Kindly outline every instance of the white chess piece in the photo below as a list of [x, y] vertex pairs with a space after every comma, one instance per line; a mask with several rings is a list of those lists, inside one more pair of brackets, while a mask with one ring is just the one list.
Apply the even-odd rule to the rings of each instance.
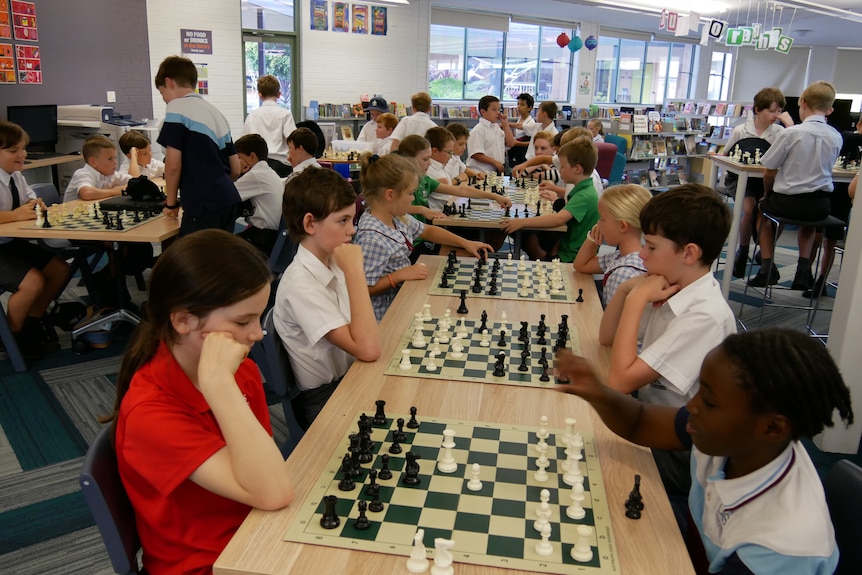
[[571, 557], [578, 562], [589, 562], [593, 557], [593, 552], [591, 546], [592, 535], [593, 531], [591, 527], [586, 525], [580, 525], [577, 527], [578, 539], [571, 551]]
[[500, 318], [501, 323], [506, 323], [507, 321], [507, 315], [505, 310], [504, 309], [501, 313]]
[[463, 358], [463, 352], [462, 354], [463, 346], [461, 343], [461, 339], [460, 334], [455, 334], [452, 340], [451, 351], [450, 356], [455, 359]]
[[457, 463], [452, 454], [452, 450], [455, 446], [454, 438], [455, 434], [455, 431], [447, 427], [443, 432], [444, 438], [441, 445], [442, 449], [442, 456], [437, 465], [437, 469], [444, 473], [454, 473], [457, 469]]
[[548, 501], [541, 501], [537, 508], [536, 513], [538, 519], [534, 521], [533, 527], [536, 531], [541, 532], [544, 526], [548, 525], [552, 514], [552, 510]]
[[481, 339], [479, 345], [482, 347], [490, 347], [490, 335], [487, 329], [483, 329], [481, 335]]
[[439, 345], [440, 341], [439, 337], [434, 337], [432, 341], [433, 341], [430, 354], [434, 357], [441, 355], [441, 350]]
[[[550, 500], [550, 491], [547, 489], [542, 489], [540, 492], [540, 502], [548, 503]], [[537, 506], [536, 513], [537, 517], [541, 517], [541, 508]]]
[[431, 569], [431, 575], [454, 575], [454, 568], [452, 567], [453, 557], [451, 553], [451, 549], [454, 545], [454, 541], [441, 538], [435, 538], [435, 552], [434, 563]]
[[431, 321], [432, 318], [431, 313], [431, 305], [426, 303], [427, 304], [423, 304], [423, 318], [425, 322]]
[[543, 483], [548, 481], [549, 476], [546, 470], [550, 463], [546, 456], [543, 461], [542, 457], [538, 459], [536, 464], [538, 469], [534, 474], [534, 479], [539, 482]]
[[513, 255], [510, 251], [507, 256], [507, 263], [506, 261], [507, 266], [509, 266], [513, 265]]
[[41, 227], [43, 225], [44, 221], [43, 212], [41, 206], [38, 204], [36, 204], [35, 209], [36, 218], [36, 222], [35, 223], [37, 227]]
[[414, 347], [419, 348], [424, 348], [426, 345], [426, 341], [423, 333], [421, 329], [417, 328], [414, 331], [413, 337], [411, 343]]
[[551, 526], [548, 522], [542, 527], [541, 534], [541, 541], [538, 542], [535, 547], [535, 552], [541, 556], [550, 556], [554, 552], [552, 544], [550, 542]]
[[471, 467], [471, 471], [472, 477], [467, 483], [467, 489], [471, 491], [480, 491], [482, 488], [482, 483], [479, 478], [480, 472], [480, 465], [477, 463], [473, 463]]
[[407, 564], [407, 569], [412, 573], [425, 573], [428, 569], [428, 564], [429, 562], [426, 556], [426, 549], [423, 542], [424, 536], [424, 529], [419, 528], [414, 536], [414, 543]]
[[576, 454], [571, 452], [568, 454], [566, 471], [563, 477], [563, 482], [568, 485], [573, 486], [583, 482], [583, 475], [580, 468], [579, 459], [582, 457], [579, 450]]
[[572, 487], [570, 498], [572, 502], [566, 509], [566, 514], [569, 518], [577, 520], [583, 519], [586, 514], [582, 506], [582, 503], [585, 499], [583, 483], [576, 483]]
[[548, 418], [545, 416], [541, 416], [540, 421], [540, 427], [536, 434], [539, 441], [535, 447], [536, 451], [543, 452], [547, 452], [547, 444], [545, 440], [549, 437], [549, 433], [547, 429], [548, 422]]
[[577, 422], [575, 418], [565, 418], [566, 429], [564, 437], [564, 444], [568, 447], [574, 434], [574, 428]]
[[436, 372], [438, 367], [434, 359], [433, 354], [428, 360], [425, 365], [425, 369], [430, 372]]
[[412, 369], [412, 364], [410, 360], [410, 349], [402, 349], [401, 353], [402, 357], [399, 365], [399, 369], [406, 371]]

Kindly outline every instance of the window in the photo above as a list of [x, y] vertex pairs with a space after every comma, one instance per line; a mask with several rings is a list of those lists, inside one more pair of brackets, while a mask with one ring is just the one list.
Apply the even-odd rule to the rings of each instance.
[[570, 97], [572, 71], [577, 65], [577, 55], [555, 44], [557, 36], [564, 31], [570, 36], [575, 36], [571, 29], [512, 22], [507, 32], [433, 24], [431, 28], [428, 81], [430, 94], [434, 99], [453, 100], [476, 100], [485, 95], [494, 95], [505, 101], [514, 101], [520, 93], [531, 93], [538, 101], [547, 100], [568, 101]]
[[277, 104], [292, 111], [294, 117], [298, 117], [298, 88], [296, 74], [296, 7], [293, 0], [241, 0], [241, 15], [243, 31], [245, 101], [246, 114], [259, 106], [259, 96], [257, 90], [257, 81], [260, 76], [271, 73], [278, 79], [281, 87], [281, 95]]
[[689, 94], [694, 56], [694, 45], [665, 42], [654, 42], [621, 38], [601, 37], [597, 51], [596, 76], [594, 102], [653, 104], [663, 103], [667, 98], [687, 98]]
[[724, 100], [728, 99], [730, 80], [732, 65], [732, 53], [728, 53], [715, 51], [712, 55], [708, 87], [707, 99], [716, 100]]
[[293, 0], [241, 0], [241, 21], [243, 29], [252, 30], [275, 30], [285, 32], [295, 32], [295, 12]]

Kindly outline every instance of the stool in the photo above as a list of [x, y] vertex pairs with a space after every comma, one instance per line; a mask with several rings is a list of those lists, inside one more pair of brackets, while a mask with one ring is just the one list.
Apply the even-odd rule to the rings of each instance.
[[[813, 293], [814, 308], [809, 313], [808, 319], [806, 327], [810, 336], [819, 340], [825, 344], [828, 338], [828, 333], [819, 333], [813, 327], [814, 320], [819, 308], [819, 304], [820, 296], [826, 294], [827, 286], [837, 290], [838, 286], [837, 281], [833, 282], [825, 280], [822, 293]], [[838, 268], [838, 276], [840, 277], [841, 269], [843, 265], [843, 258], [845, 250], [845, 241], [839, 241], [833, 249], [835, 255], [840, 257]], [[832, 312], [832, 308], [824, 311]]]
[[[780, 226], [792, 225], [802, 227], [824, 228], [828, 227], [845, 226], [845, 222], [831, 216], [815, 221], [790, 219], [768, 213], [764, 211], [761, 215], [772, 222], [774, 233], [773, 244], [777, 250], [777, 237]], [[808, 317], [810, 321], [810, 314], [816, 305], [818, 298], [812, 298], [807, 305], [794, 305], [766, 303], [771, 296], [774, 286], [768, 285], [760, 292], [759, 288], [751, 287], [762, 294], [761, 306], [758, 324], [762, 323], [763, 314], [766, 307], [772, 307], [804, 310], [808, 312]], [[753, 258], [749, 264], [744, 288], [737, 318], [737, 322], [743, 330], [749, 331], [743, 320], [743, 311], [749, 285], [748, 281], [750, 277], [754, 263]], [[819, 264], [821, 246], [816, 246], [816, 255], [814, 265], [816, 270]], [[755, 253], [760, 242], [758, 233], [755, 238]]]

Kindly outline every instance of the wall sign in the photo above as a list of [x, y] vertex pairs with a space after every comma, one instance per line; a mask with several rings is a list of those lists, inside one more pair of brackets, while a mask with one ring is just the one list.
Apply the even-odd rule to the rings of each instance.
[[184, 54], [212, 54], [212, 30], [199, 30], [181, 29], [181, 52]]

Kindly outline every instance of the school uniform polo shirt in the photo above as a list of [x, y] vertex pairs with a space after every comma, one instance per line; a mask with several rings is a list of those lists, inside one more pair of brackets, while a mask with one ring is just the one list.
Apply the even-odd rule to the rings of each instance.
[[356, 141], [367, 142], [374, 144], [376, 144], [377, 140], [376, 132], [377, 122], [373, 120], [369, 120], [371, 121], [366, 122], [356, 139]]
[[720, 285], [708, 270], [703, 276], [672, 296], [660, 307], [647, 306], [641, 318], [639, 340], [643, 342], [642, 349], [638, 357], [661, 375], [657, 380], [641, 388], [638, 397], [642, 402], [679, 407], [684, 405], [698, 392], [696, 384], [702, 363], [707, 353], [722, 342], [728, 335], [736, 333], [736, 323], [734, 315], [721, 293]]
[[[710, 572], [719, 572], [733, 555], [750, 571], [758, 575], [785, 575], [801, 573], [808, 575], [831, 575], [837, 566], [839, 554], [821, 480], [803, 445], [795, 440], [775, 459], [745, 476], [726, 480], [724, 472], [726, 458], [705, 455], [694, 446], [691, 458], [692, 485], [689, 497], [690, 512], [700, 534], [710, 566]], [[677, 435], [684, 444], [691, 445], [691, 438], [685, 431], [688, 413], [686, 408], [681, 408], [676, 420]]]
[[531, 138], [529, 143], [525, 157], [527, 159], [531, 159], [535, 157], [534, 135], [540, 132], [546, 132], [553, 136], [555, 136], [559, 131], [552, 121], [547, 127], [542, 127], [541, 124], [535, 123], [535, 125], [538, 129], [533, 130], [532, 133], [528, 134]]
[[[451, 177], [446, 172], [446, 167], [439, 161], [432, 159], [426, 174], [427, 177], [439, 182], [440, 179], [445, 179], [447, 184], [452, 185]], [[428, 198], [428, 207], [441, 212], [444, 206], [452, 202], [453, 198], [450, 194], [443, 194], [436, 191], [433, 191]]]
[[572, 218], [566, 222], [567, 229], [560, 241], [559, 250], [560, 261], [568, 263], [573, 262], [589, 231], [599, 220], [597, 205], [598, 201], [598, 196], [591, 179], [585, 179], [577, 184], [567, 195], [567, 202], [563, 209], [571, 214]]
[[[213, 564], [252, 508], [246, 505], [215, 494], [192, 482], [189, 477], [202, 464], [226, 444], [217, 422], [204, 397], [194, 386], [174, 358], [166, 344], [162, 342], [153, 358], [136, 372], [122, 402], [116, 428], [116, 449], [120, 475], [136, 515], [136, 522], [144, 553], [143, 562], [149, 573], [210, 573]], [[258, 368], [252, 360], [246, 358], [235, 373], [235, 380], [253, 413], [268, 434], [272, 434], [266, 401]]]
[[797, 124], [786, 129], [776, 138], [767, 152], [761, 156], [761, 165], [769, 169], [778, 170], [773, 187], [774, 192], [787, 195], [805, 194], [817, 191], [832, 191], [834, 187], [832, 180], [832, 171], [843, 144], [841, 134], [826, 123], [825, 116], [813, 115], [806, 118], [801, 124]]
[[[9, 174], [0, 167], [0, 211], [11, 211], [13, 206], [13, 202], [11, 194], [11, 186], [10, 181], [14, 178], [18, 194], [20, 205], [24, 205], [29, 201], [36, 198], [35, 194], [29, 186], [20, 171]], [[13, 238], [0, 237], [0, 244], [11, 242]]]
[[327, 266], [301, 244], [293, 261], [284, 273], [278, 287], [273, 315], [275, 328], [289, 356], [299, 389], [304, 391], [314, 389], [340, 379], [354, 361], [354, 357], [325, 338], [330, 331], [350, 324], [351, 314], [348, 291], [343, 271], [333, 261]]
[[238, 179], [235, 183], [236, 188], [243, 202], [250, 199], [255, 208], [254, 213], [246, 219], [249, 224], [259, 229], [278, 230], [282, 216], [282, 201], [284, 186], [282, 179], [265, 161], [258, 161], [255, 165]]
[[431, 128], [438, 126], [425, 112], [414, 112], [412, 115], [406, 116], [400, 119], [391, 136], [394, 140], [403, 141], [408, 135], [417, 135], [424, 137], [426, 132]]
[[268, 151], [268, 157], [284, 162], [287, 161], [288, 146], [285, 139], [297, 128], [291, 112], [280, 106], [273, 100], [264, 100], [258, 108], [249, 113], [245, 120], [243, 134], [258, 134], [266, 140]]
[[473, 158], [474, 154], [481, 153], [501, 163], [505, 163], [506, 148], [505, 143], [505, 136], [501, 128], [497, 123], [493, 123], [484, 118], [480, 118], [479, 122], [470, 132], [467, 147], [469, 157], [467, 161], [467, 167], [484, 172], [495, 172], [496, 168], [492, 165], [482, 162]]
[[64, 203], [79, 199], [79, 190], [83, 187], [91, 187], [99, 189], [109, 189], [118, 186], [125, 185], [132, 177], [127, 173], [116, 172], [110, 175], [105, 176], [99, 172], [89, 164], [86, 164], [82, 167], [75, 171], [66, 188], [63, 199]]

